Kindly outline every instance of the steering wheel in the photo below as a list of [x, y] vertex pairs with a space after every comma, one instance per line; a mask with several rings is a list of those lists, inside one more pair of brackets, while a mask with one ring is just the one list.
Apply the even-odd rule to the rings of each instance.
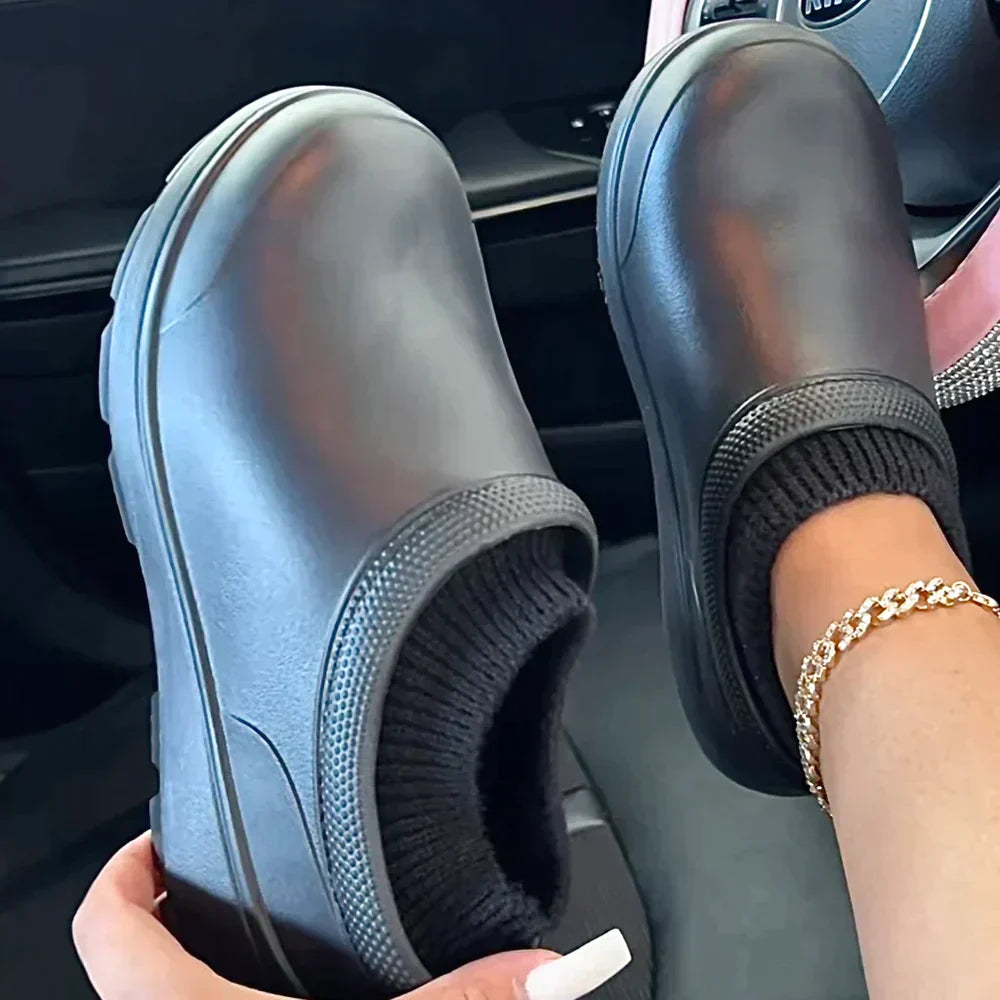
[[652, 0], [647, 43], [647, 58], [681, 35], [707, 24], [750, 17], [769, 17], [816, 31], [850, 59], [879, 101], [896, 138], [906, 203], [910, 212], [915, 253], [924, 284], [931, 353], [940, 405], [956, 405], [1000, 387], [1000, 83], [1000, 0]]

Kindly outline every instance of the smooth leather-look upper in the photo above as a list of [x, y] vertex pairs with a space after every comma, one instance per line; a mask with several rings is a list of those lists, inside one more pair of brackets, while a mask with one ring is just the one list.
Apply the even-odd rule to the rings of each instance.
[[[1000, 6], [969, 1], [949, 5], [928, 0], [920, 3], [868, 5], [863, 18], [852, 17], [840, 23], [834, 38], [827, 27], [815, 30], [852, 59], [855, 51], [864, 51], [867, 65], [885, 67], [880, 48], [884, 39], [881, 31], [869, 32], [869, 14], [877, 20], [886, 15], [912, 27], [899, 33], [897, 57], [908, 60], [903, 68], [890, 64], [888, 76], [868, 81], [877, 95], [891, 83], [889, 120], [899, 117], [913, 155], [914, 180], [927, 191], [934, 182], [933, 172], [944, 171], [947, 176], [945, 187], [957, 184], [968, 189], [964, 197], [932, 190], [929, 203], [953, 205], [975, 196], [975, 188], [994, 183], [995, 171], [955, 169], [954, 157], [922, 155], [921, 135], [933, 130], [935, 145], [956, 146], [971, 153], [974, 163], [997, 153], [982, 137], [992, 133], [963, 113], [954, 115], [957, 135], [950, 126], [942, 131], [934, 127], [953, 108], [969, 111], [968, 102], [957, 101], [951, 91], [957, 88], [975, 95], [976, 113], [995, 114], [1000, 103], [984, 97], [977, 88], [977, 73], [963, 74], [960, 68], [969, 47], [955, 41], [962, 31], [933, 30], [929, 17], [952, 23], [956, 14], [965, 19], [975, 40], [981, 72], [990, 72], [989, 50], [1000, 44], [1000, 33], [991, 38], [984, 22]], [[950, 407], [992, 391], [1000, 382], [992, 347], [1000, 336], [1000, 282], [991, 279], [1000, 267], [1000, 217], [996, 217], [967, 251], [966, 262], [939, 285], [939, 278], [932, 280], [933, 293], [925, 299], [928, 338], [940, 407]], [[652, 0], [646, 52], [649, 60], [683, 33], [688, 0]], [[935, 124], [924, 113], [925, 87], [905, 77], [933, 79], [939, 121]], [[778, 14], [786, 23], [802, 17], [799, 4], [783, 4]], [[984, 206], [982, 202], [971, 209], [956, 229], [963, 232]], [[914, 59], [917, 47], [931, 51], [931, 60]], [[943, 76], [936, 74], [941, 59], [952, 65]], [[919, 198], [906, 197], [911, 204], [922, 204]], [[845, 29], [850, 37], [840, 44]], [[980, 182], [970, 179], [979, 172]], [[937, 252], [930, 259], [939, 263]]]
[[[891, 139], [875, 100], [850, 65], [834, 50], [797, 30], [764, 23], [749, 28], [724, 26], [701, 46], [679, 51], [665, 74], [691, 75], [668, 114], [651, 99], [639, 110], [638, 132], [646, 114], [663, 123], [648, 149], [640, 188], [622, 181], [617, 220], [621, 281], [627, 284], [628, 309], [637, 331], [670, 330], [670, 336], [644, 336], [642, 350], [650, 382], [669, 387], [671, 410], [684, 415], [683, 432], [671, 443], [686, 453], [675, 465], [702, 471], [722, 428], [747, 400], [765, 389], [832, 372], [870, 371], [894, 375], [933, 398], [921, 298]], [[730, 29], [744, 36], [736, 45]]]
[[[394, 521], [438, 492], [514, 472], [551, 473], [501, 346], [465, 197], [451, 161], [434, 135], [390, 106], [342, 115], [336, 93], [293, 103], [245, 140], [208, 193], [184, 241], [163, 307], [160, 379], [177, 379], [160, 431], [169, 450], [169, 478], [191, 496], [221, 490], [238, 494], [249, 522], [293, 506], [293, 533], [308, 541], [309, 559], [322, 561], [322, 578], [353, 573], [361, 555]], [[255, 542], [227, 517], [215, 537], [218, 548], [246, 555]], [[208, 423], [227, 428], [226, 452], [217, 437], [195, 433]], [[203, 471], [225, 455], [226, 467], [206, 482]]]
[[871, 93], [845, 59], [811, 33], [764, 20], [715, 26], [683, 37], [646, 65], [619, 107], [602, 164], [598, 214], [599, 257], [609, 310], [644, 416], [656, 483], [667, 639], [687, 713], [709, 757], [733, 779], [765, 791], [792, 793], [803, 790], [791, 714], [772, 667], [743, 663], [727, 610], [726, 551], [728, 517], [744, 483], [769, 456], [799, 438], [828, 429], [873, 425], [903, 431], [926, 443], [949, 476], [955, 463], [935, 409], [919, 282], [905, 218], [899, 174], [888, 128]]
[[[392, 108], [340, 115], [336, 94], [294, 103], [247, 139], [207, 195], [182, 246], [163, 307], [157, 379], [171, 389], [158, 415], [168, 480], [198, 594], [241, 624], [213, 637], [219, 659], [245, 664], [229, 695], [235, 706], [251, 698], [259, 715], [270, 704], [268, 731], [294, 733], [312, 715], [315, 692], [290, 681], [300, 671], [315, 672], [316, 641], [329, 632], [332, 616], [358, 567], [401, 518], [447, 492], [516, 472], [552, 475], [501, 346], [464, 195], [452, 165], [436, 137]], [[276, 633], [273, 622], [252, 612], [277, 600], [293, 602], [297, 612]]]
[[[102, 403], [113, 434], [112, 468], [128, 528], [139, 549], [153, 617], [160, 677], [158, 830], [177, 930], [184, 942], [222, 971], [261, 988], [321, 995], [401, 992], [428, 978], [396, 915], [382, 857], [374, 785], [381, 703], [398, 649], [421, 606], [460, 562], [520, 531], [555, 527], [575, 538], [572, 574], [586, 587], [593, 573], [594, 528], [580, 501], [555, 482], [502, 347], [463, 187], [442, 145], [428, 130], [384, 100], [354, 91], [317, 87], [272, 94], [232, 117], [181, 160], [131, 243], [116, 280], [116, 311], [102, 347]], [[353, 837], [351, 857], [330, 853], [336, 837]]]

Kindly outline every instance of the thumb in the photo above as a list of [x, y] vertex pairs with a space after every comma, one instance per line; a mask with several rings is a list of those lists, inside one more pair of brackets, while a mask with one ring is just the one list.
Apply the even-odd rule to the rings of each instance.
[[631, 960], [631, 954], [621, 932], [615, 928], [561, 957], [549, 951], [535, 950], [504, 953], [475, 962], [431, 982], [398, 1000], [577, 1000], [596, 989], [623, 969]]

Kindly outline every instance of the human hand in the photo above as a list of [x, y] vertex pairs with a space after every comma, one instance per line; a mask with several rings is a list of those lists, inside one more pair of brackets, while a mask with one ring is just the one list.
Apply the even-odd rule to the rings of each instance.
[[[73, 939], [85, 969], [101, 1000], [277, 1000], [281, 998], [226, 981], [183, 949], [157, 918], [158, 901], [164, 890], [154, 859], [150, 836], [147, 832], [118, 851], [102, 870], [83, 901], [73, 921]], [[628, 964], [631, 955], [619, 931], [611, 931], [562, 958], [548, 951], [534, 950], [505, 953], [478, 961], [429, 983], [407, 995], [402, 1000], [573, 1000], [600, 986]]]

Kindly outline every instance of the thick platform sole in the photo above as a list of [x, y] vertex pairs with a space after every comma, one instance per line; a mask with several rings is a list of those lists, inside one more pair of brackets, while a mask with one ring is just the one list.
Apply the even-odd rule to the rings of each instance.
[[[226, 120], [189, 151], [170, 172], [162, 195], [141, 217], [126, 247], [113, 281], [114, 314], [100, 341], [100, 412], [113, 431], [109, 469], [126, 534], [138, 551], [147, 587], [156, 645], [159, 693], [152, 701], [153, 760], [160, 772], [160, 792], [149, 806], [155, 848], [165, 863], [169, 900], [163, 916], [185, 946], [226, 977], [285, 995], [312, 996], [324, 983], [301, 973], [299, 957], [329, 955], [329, 942], [311, 941], [308, 927], [283, 926], [266, 899], [256, 874], [261, 846], [249, 842], [230, 755], [268, 757], [274, 824], [271, 852], [286, 859], [298, 850], [302, 856], [292, 870], [315, 872], [314, 886], [302, 885], [303, 913], [325, 910], [324, 921], [340, 923], [321, 871], [320, 853], [296, 820], [300, 806], [264, 736], [249, 729], [234, 737], [232, 721], [222, 716], [165, 484], [157, 440], [152, 371], [158, 333], [156, 315], [172, 250], [227, 157], [274, 114], [315, 94], [339, 94], [348, 109], [399, 109], [371, 95], [342, 88], [302, 87], [263, 97]], [[349, 991], [371, 991], [371, 984], [353, 955], [344, 955], [335, 974], [339, 985]]]
[[[683, 706], [703, 751], [719, 770], [742, 785], [775, 794], [802, 794], [803, 788], [798, 761], [758, 712], [744, 677], [714, 657], [692, 580], [698, 571], [695, 553], [688, 550], [677, 480], [669, 455], [679, 452], [675, 439], [685, 431], [679, 420], [672, 423], [662, 411], [658, 391], [651, 383], [620, 278], [620, 267], [634, 228], [649, 154], [662, 123], [702, 64], [721, 53], [746, 45], [749, 32], [722, 25], [678, 38], [645, 66], [621, 102], [609, 135], [598, 186], [597, 237], [600, 272], [607, 308], [642, 414], [654, 473], [661, 566], [660, 582], [665, 632], [665, 660], [672, 665]], [[773, 24], [763, 40], [774, 40]]]

